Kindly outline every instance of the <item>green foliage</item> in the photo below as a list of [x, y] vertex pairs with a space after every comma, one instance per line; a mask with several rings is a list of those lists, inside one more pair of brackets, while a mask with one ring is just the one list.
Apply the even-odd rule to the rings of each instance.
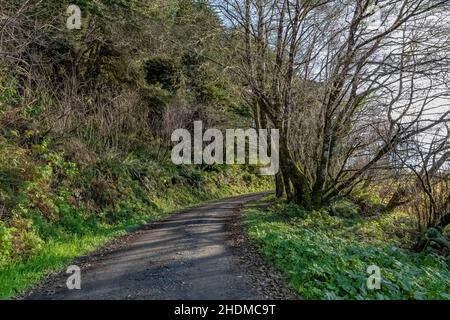
[[281, 215], [286, 218], [289, 219], [301, 218], [305, 216], [308, 212], [300, 207], [292, 203], [286, 203], [288, 204], [281, 203], [277, 203], [273, 208], [274, 210], [278, 209]]
[[0, 266], [4, 266], [23, 257], [31, 256], [43, 248], [43, 241], [35, 233], [32, 229], [30, 220], [16, 217], [9, 222], [8, 226], [5, 226], [2, 222], [0, 225]]
[[179, 171], [179, 176], [183, 177], [190, 186], [197, 188], [199, 188], [204, 180], [204, 178], [200, 172], [195, 170], [194, 169], [193, 171], [191, 167], [182, 166]]
[[249, 186], [253, 181], [254, 177], [255, 176], [249, 173], [245, 173], [243, 176], [243, 181], [247, 183]]
[[145, 75], [146, 80], [149, 85], [160, 86], [161, 88], [170, 92], [175, 92], [179, 88], [180, 84], [179, 80], [180, 76], [180, 66], [174, 59], [165, 57], [154, 57], [147, 60], [144, 65]]
[[[303, 298], [310, 299], [450, 299], [450, 271], [444, 258], [436, 255], [416, 254], [391, 244], [368, 240], [362, 241], [354, 234], [361, 224], [348, 219], [331, 216], [326, 212], [315, 211], [305, 214], [301, 208], [296, 215], [292, 206], [286, 210], [291, 218], [286, 221], [286, 215], [273, 211], [264, 211], [250, 206], [246, 211], [244, 217], [244, 224], [251, 238], [260, 246], [262, 253], [282, 271], [288, 279], [291, 286], [295, 288]], [[381, 268], [382, 281], [381, 290], [370, 291], [365, 284], [368, 278], [367, 267], [375, 265]]]
[[446, 256], [449, 256], [450, 250], [450, 232], [446, 232], [441, 227], [437, 227], [433, 228], [429, 228], [422, 233], [424, 233], [421, 238], [423, 243], [423, 247], [425, 248], [426, 252], [433, 253]]
[[361, 214], [366, 216], [375, 215], [379, 215], [386, 212], [385, 205], [382, 199], [379, 195], [379, 192], [368, 190], [358, 189], [358, 188], [353, 191], [351, 198], [361, 209]]
[[11, 231], [9, 228], [5, 227], [3, 223], [0, 220], [0, 268], [4, 265], [10, 260], [10, 256], [13, 249], [12, 242]]
[[18, 90], [19, 86], [19, 80], [17, 76], [12, 76], [4, 78], [0, 78], [0, 116], [2, 111], [6, 106], [15, 105], [22, 99], [20, 95]]
[[337, 198], [332, 200], [332, 202], [330, 208], [331, 214], [332, 214], [339, 217], [346, 218], [355, 218], [359, 216], [360, 214], [360, 209], [357, 205], [350, 201], [344, 198], [339, 197]]
[[88, 16], [88, 14], [100, 17], [111, 22], [117, 21], [119, 17], [124, 20], [128, 22], [132, 21], [132, 18], [135, 12], [139, 11], [138, 9], [139, 5], [139, 1], [133, 0], [102, 0], [98, 1], [82, 0], [74, 0], [72, 4], [78, 5], [84, 14]]

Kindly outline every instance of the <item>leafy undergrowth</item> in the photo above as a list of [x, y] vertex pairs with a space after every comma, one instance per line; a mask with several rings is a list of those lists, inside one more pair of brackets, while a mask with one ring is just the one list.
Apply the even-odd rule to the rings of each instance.
[[270, 180], [256, 177], [251, 168], [239, 167], [177, 167], [166, 161], [158, 161], [129, 155], [125, 158], [104, 156], [82, 167], [66, 160], [62, 153], [49, 148], [46, 142], [34, 147], [33, 152], [8, 142], [0, 139], [0, 298], [10, 298], [25, 291], [51, 272], [58, 270], [76, 258], [93, 251], [112, 239], [139, 225], [162, 218], [170, 212], [206, 201], [234, 195], [270, 189]]
[[[331, 216], [326, 212], [307, 212], [295, 206], [278, 205], [267, 208], [265, 203], [247, 206], [244, 216], [244, 224], [249, 235], [258, 245], [265, 257], [285, 274], [291, 286], [298, 290], [299, 295], [306, 299], [446, 299], [450, 299], [450, 273], [448, 263], [443, 257], [427, 254], [417, 254], [399, 246], [403, 243], [393, 235], [389, 240], [386, 236], [380, 237], [380, 229], [396, 221], [400, 228], [404, 217], [397, 218], [385, 217], [378, 221], [346, 218]], [[377, 290], [369, 290], [367, 286], [369, 275], [366, 270], [373, 264], [381, 269], [381, 288]]]

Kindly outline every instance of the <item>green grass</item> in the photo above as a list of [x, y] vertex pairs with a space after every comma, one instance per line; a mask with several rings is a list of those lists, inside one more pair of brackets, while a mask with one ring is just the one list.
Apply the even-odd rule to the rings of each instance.
[[170, 209], [168, 208], [164, 211], [159, 210], [137, 218], [133, 218], [121, 223], [114, 225], [110, 225], [104, 224], [90, 230], [86, 234], [78, 235], [80, 234], [67, 235], [63, 238], [50, 240], [40, 249], [39, 253], [25, 260], [12, 263], [1, 269], [0, 274], [0, 298], [5, 300], [23, 292], [41, 280], [51, 272], [58, 271], [69, 264], [70, 262], [79, 257], [94, 251], [104, 245], [111, 240], [142, 224], [160, 219], [169, 213]]
[[[51, 239], [41, 247], [38, 253], [26, 259], [7, 264], [0, 271], [0, 299], [7, 299], [23, 292], [39, 282], [47, 275], [55, 271], [58, 271], [69, 264], [70, 262], [79, 257], [92, 252], [101, 247], [111, 240], [142, 224], [162, 218], [169, 213], [169, 209], [166, 211], [159, 210], [137, 218], [132, 218], [126, 221], [114, 225], [104, 224], [100, 224], [81, 234], [73, 233], [74, 234], [66, 233], [64, 237]], [[83, 223], [79, 218], [76, 223]]]
[[51, 242], [45, 245], [44, 250], [39, 254], [32, 257], [25, 261], [9, 265], [1, 270], [0, 275], [0, 281], [1, 285], [0, 294], [0, 299], [5, 299], [10, 298], [16, 294], [21, 292], [32, 285], [37, 283], [46, 275], [53, 271], [56, 271], [62, 268], [75, 258], [90, 252], [105, 244], [107, 241], [120, 234], [120, 232], [112, 231], [109, 233], [94, 235], [86, 235], [81, 237], [77, 237], [63, 242]]
[[[450, 274], [449, 267], [445, 259], [434, 255], [413, 253], [400, 247], [403, 242], [393, 236], [389, 240], [383, 230], [394, 226], [403, 227], [403, 218], [384, 217], [377, 221], [373, 218], [368, 220], [333, 217], [324, 212], [307, 212], [297, 207], [281, 205], [264, 210], [259, 204], [246, 207], [244, 218], [244, 225], [250, 237], [259, 247], [264, 256], [283, 272], [291, 286], [297, 290], [300, 296], [306, 299], [444, 299], [450, 299]], [[368, 274], [367, 267], [375, 265], [381, 269], [382, 282], [380, 290], [368, 290], [367, 285]]]

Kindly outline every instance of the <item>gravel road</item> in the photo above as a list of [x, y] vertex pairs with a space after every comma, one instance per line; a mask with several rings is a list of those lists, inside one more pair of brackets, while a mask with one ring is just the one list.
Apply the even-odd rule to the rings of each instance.
[[213, 300], [282, 299], [296, 298], [285, 285], [282, 277], [262, 260], [254, 247], [246, 240], [239, 223], [239, 210], [243, 204], [260, 198], [265, 194], [253, 194], [210, 203], [172, 215], [164, 220], [149, 224], [134, 232], [111, 243], [101, 250], [74, 263], [81, 267], [81, 290], [68, 290], [65, 284], [68, 276], [64, 271], [50, 277], [39, 286], [28, 293], [22, 298], [29, 299], [82, 299], [137, 299], [166, 300], [178, 299], [195, 300], [200, 299]]

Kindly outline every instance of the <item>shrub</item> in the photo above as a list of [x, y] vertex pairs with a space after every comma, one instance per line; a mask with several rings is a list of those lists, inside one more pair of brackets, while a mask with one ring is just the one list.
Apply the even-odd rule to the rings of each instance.
[[244, 182], [249, 185], [253, 182], [254, 176], [254, 175], [248, 173], [244, 173], [242, 177]]
[[355, 218], [359, 216], [360, 214], [360, 208], [354, 203], [349, 200], [344, 198], [338, 197], [333, 200], [330, 207], [331, 211], [331, 214], [336, 215], [334, 216], [345, 218]]
[[303, 218], [307, 213], [304, 209], [297, 205], [292, 203], [284, 204], [280, 204], [280, 214], [281, 214], [285, 217], [290, 219], [297, 218]]
[[426, 250], [426, 252], [431, 253], [442, 255], [446, 257], [449, 256], [450, 249], [449, 233], [446, 233], [443, 228], [437, 227], [434, 228], [428, 228], [421, 234], [419, 244], [418, 242], [417, 247], [418, 251]]
[[180, 67], [178, 63], [173, 59], [165, 57], [154, 57], [147, 60], [144, 66], [145, 76], [146, 81], [150, 85], [159, 85], [163, 89], [172, 92], [176, 91], [180, 85], [179, 81], [180, 71]]
[[12, 243], [11, 230], [9, 229], [0, 221], [0, 268], [3, 264], [4, 265], [10, 261], [11, 253], [13, 248], [12, 247]]
[[179, 174], [182, 177], [186, 180], [189, 185], [194, 187], [199, 188], [204, 179], [200, 171], [183, 166], [184, 167], [180, 167]]
[[36, 253], [42, 248], [43, 242], [40, 238], [31, 228], [31, 221], [26, 219], [16, 217], [11, 222], [11, 226], [6, 227], [4, 223], [0, 222], [0, 266], [5, 265], [11, 262], [27, 258]]

